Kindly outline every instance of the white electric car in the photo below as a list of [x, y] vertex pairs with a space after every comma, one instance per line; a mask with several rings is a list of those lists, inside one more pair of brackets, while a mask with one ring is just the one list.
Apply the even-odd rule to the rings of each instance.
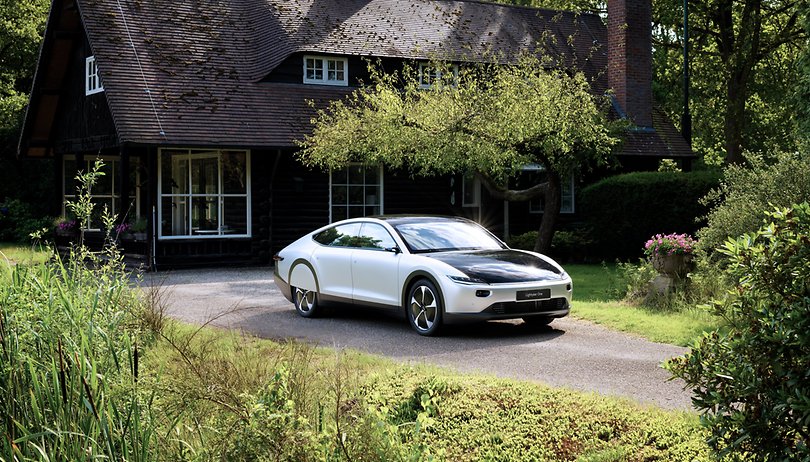
[[555, 261], [541, 254], [512, 249], [475, 222], [463, 218], [426, 216], [384, 216], [350, 219], [334, 223], [307, 234], [280, 251], [275, 257], [275, 281], [286, 298], [292, 302], [300, 315], [306, 317], [317, 316], [323, 304], [339, 302], [403, 310], [412, 327], [421, 335], [435, 335], [444, 323], [462, 319], [498, 319], [521, 318], [528, 323], [546, 324], [569, 313], [572, 293], [572, 279]]

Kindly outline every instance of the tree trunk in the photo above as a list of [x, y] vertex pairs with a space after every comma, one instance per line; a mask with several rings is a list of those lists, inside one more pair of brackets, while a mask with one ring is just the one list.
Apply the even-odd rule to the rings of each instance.
[[534, 251], [549, 255], [551, 248], [551, 244], [555, 230], [557, 220], [560, 212], [561, 204], [561, 183], [560, 176], [555, 172], [547, 171], [548, 185], [545, 191], [545, 200], [542, 219], [538, 233], [538, 239], [535, 244]]

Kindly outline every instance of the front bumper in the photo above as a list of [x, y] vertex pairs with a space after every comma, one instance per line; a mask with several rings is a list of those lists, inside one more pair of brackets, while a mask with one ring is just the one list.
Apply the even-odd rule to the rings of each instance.
[[[470, 320], [507, 319], [535, 316], [558, 318], [569, 314], [572, 294], [572, 283], [569, 277], [563, 280], [505, 284], [461, 284], [450, 281], [443, 284], [445, 307], [445, 316], [448, 321], [470, 319]], [[517, 293], [526, 291], [535, 292], [547, 290], [544, 297], [520, 301]]]

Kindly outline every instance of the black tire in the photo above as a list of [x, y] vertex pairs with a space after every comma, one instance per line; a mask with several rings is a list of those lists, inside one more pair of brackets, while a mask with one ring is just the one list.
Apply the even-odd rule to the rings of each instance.
[[530, 326], [535, 327], [541, 327], [549, 325], [555, 318], [546, 316], [530, 316], [522, 318], [525, 323]]
[[433, 283], [426, 279], [420, 279], [413, 284], [409, 290], [405, 308], [407, 317], [413, 329], [422, 336], [432, 336], [437, 334], [441, 330], [443, 318], [443, 305], [440, 294]]
[[293, 287], [292, 290], [293, 300], [296, 310], [300, 316], [309, 318], [318, 316], [321, 310], [318, 301], [318, 295], [316, 291]]

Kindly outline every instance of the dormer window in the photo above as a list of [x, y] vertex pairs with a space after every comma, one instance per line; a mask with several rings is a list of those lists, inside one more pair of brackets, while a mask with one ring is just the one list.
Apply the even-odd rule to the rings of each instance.
[[304, 56], [304, 74], [303, 83], [308, 84], [334, 85], [343, 86], [348, 86], [348, 63], [347, 58], [319, 56]]
[[[419, 84], [421, 88], [431, 88], [434, 84], [442, 79], [443, 70], [429, 63], [419, 63]], [[452, 85], [455, 86], [458, 78], [458, 65], [452, 64], [454, 65], [447, 66], [444, 70], [445, 72], [449, 71], [453, 73]]]
[[94, 56], [86, 57], [86, 75], [85, 79], [86, 89], [86, 96], [104, 91], [98, 72], [98, 68]]

